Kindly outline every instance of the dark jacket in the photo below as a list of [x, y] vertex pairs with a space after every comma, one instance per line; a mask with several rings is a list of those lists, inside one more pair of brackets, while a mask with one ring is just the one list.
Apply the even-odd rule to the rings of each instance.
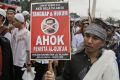
[[13, 61], [11, 48], [9, 40], [7, 38], [0, 36], [0, 44], [2, 52], [2, 57], [3, 61], [2, 59], [3, 63], [2, 61], [3, 65], [2, 78], [3, 79], [0, 79], [1, 80], [14, 80], [13, 77]]
[[89, 60], [89, 57], [86, 55], [84, 50], [82, 51], [77, 53], [71, 57], [71, 60], [69, 60], [66, 62], [62, 76], [59, 78], [57, 76], [56, 80], [83, 80], [83, 79], [89, 70], [92, 64], [91, 63]]

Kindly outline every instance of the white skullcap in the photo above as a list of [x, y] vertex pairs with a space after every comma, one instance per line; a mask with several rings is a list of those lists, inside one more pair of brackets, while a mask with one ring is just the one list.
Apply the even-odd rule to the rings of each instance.
[[5, 19], [6, 15], [6, 14], [5, 10], [4, 10], [0, 8], [0, 15], [2, 15]]
[[24, 16], [29, 15], [29, 12], [27, 11], [23, 11], [22, 13]]
[[15, 15], [15, 19], [16, 19], [20, 22], [24, 23], [25, 20], [23, 14], [22, 13], [18, 13], [16, 14]]

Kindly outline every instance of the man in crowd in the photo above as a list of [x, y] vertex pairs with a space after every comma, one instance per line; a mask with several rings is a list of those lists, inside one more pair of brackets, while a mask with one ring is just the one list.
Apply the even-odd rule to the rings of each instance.
[[[98, 24], [94, 23], [92, 23], [85, 29], [84, 36], [84, 48], [80, 51], [79, 51], [74, 55], [72, 56], [71, 60], [67, 61], [62, 75], [61, 80], [119, 80], [118, 66], [116, 60], [115, 53], [111, 50], [106, 50], [103, 48], [105, 44], [105, 41], [107, 37], [107, 33], [103, 25]], [[58, 79], [55, 79], [55, 75], [53, 71], [47, 71], [45, 75], [45, 80], [56, 80]]]
[[30, 45], [29, 42], [30, 44], [30, 33], [24, 26], [24, 16], [20, 13], [19, 13], [15, 14], [15, 15], [13, 23], [13, 27], [14, 26], [18, 29], [15, 29], [14, 33], [12, 35], [12, 39], [11, 43], [13, 54], [14, 69], [15, 73], [15, 80], [22, 80], [23, 71], [21, 69], [26, 66], [27, 66], [27, 69], [30, 70], [30, 64], [31, 66], [30, 61], [30, 47], [29, 49]]
[[25, 26], [29, 31], [30, 29], [30, 13], [27, 11], [23, 11], [22, 14], [24, 15], [25, 21]]
[[6, 11], [7, 15], [5, 25], [10, 31], [11, 33], [12, 31], [15, 27], [13, 25], [14, 16], [16, 13], [15, 9], [10, 7], [7, 9], [7, 13]]
[[14, 80], [13, 75], [13, 60], [11, 48], [10, 44], [11, 38], [11, 37], [10, 33], [9, 33], [7, 28], [5, 26], [4, 28], [4, 23], [6, 16], [6, 12], [2, 9], [0, 7], [0, 80]]

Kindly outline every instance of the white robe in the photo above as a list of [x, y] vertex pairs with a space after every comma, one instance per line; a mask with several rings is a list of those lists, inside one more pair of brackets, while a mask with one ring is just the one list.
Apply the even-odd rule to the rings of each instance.
[[75, 35], [73, 35], [81, 29], [77, 26], [78, 27], [73, 27], [72, 30], [72, 45], [73, 53], [76, 53], [77, 49], [79, 46], [84, 40], [82, 33], [80, 33]]
[[116, 60], [115, 53], [111, 50], [104, 50], [103, 54], [102, 55], [92, 66], [86, 75], [83, 80], [119, 80], [119, 76], [118, 67]]

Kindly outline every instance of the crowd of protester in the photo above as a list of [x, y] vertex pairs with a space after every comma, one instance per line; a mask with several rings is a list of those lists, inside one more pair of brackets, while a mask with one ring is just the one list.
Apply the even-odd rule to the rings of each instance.
[[93, 19], [91, 23], [89, 23], [88, 19], [79, 20], [75, 21], [70, 21], [71, 44], [72, 51], [71, 49], [72, 56], [71, 60], [65, 61], [61, 60], [55, 61], [53, 61], [53, 71], [52, 72], [48, 70], [48, 60], [30, 60], [30, 13], [27, 11], [25, 11], [17, 13], [15, 9], [13, 8], [8, 8], [7, 11], [0, 9], [0, 80], [23, 80], [22, 78], [24, 71], [21, 69], [25, 67], [28, 69], [28, 72], [31, 71], [31, 67], [35, 67], [36, 74], [34, 80], [86, 80], [119, 80], [120, 64], [120, 26], [109, 25], [102, 20], [100, 19]]

